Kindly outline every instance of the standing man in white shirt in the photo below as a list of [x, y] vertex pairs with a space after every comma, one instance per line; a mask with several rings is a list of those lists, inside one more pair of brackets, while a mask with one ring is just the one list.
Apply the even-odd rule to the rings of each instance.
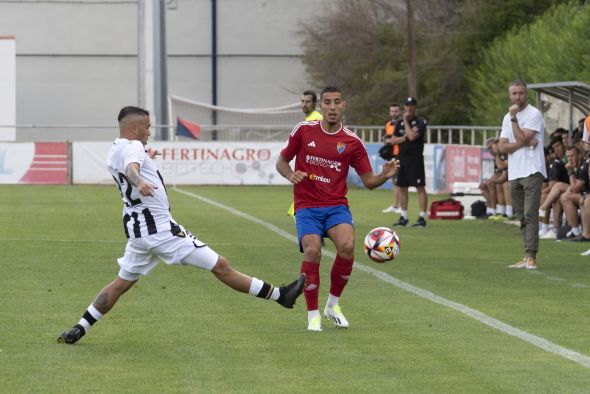
[[526, 83], [521, 80], [513, 80], [509, 86], [509, 96], [511, 103], [508, 113], [504, 116], [500, 138], [500, 152], [508, 155], [508, 175], [515, 214], [520, 223], [520, 227], [524, 238], [525, 254], [524, 258], [509, 267], [516, 268], [537, 269], [536, 258], [539, 242], [539, 230], [538, 215], [540, 204], [542, 182], [547, 177], [543, 150], [544, 142], [544, 120], [540, 111], [528, 103], [528, 91]]

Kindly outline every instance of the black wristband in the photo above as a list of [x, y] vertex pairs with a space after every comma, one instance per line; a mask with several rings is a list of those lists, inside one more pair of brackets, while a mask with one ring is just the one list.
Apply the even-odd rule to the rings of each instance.
[[511, 122], [518, 123], [518, 121], [516, 117], [512, 118], [511, 117]]

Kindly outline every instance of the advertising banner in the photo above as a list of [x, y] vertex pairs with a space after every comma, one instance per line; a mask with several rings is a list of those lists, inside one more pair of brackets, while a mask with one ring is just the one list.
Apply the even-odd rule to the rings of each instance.
[[481, 147], [449, 145], [445, 147], [446, 165], [446, 192], [452, 192], [453, 183], [458, 182], [474, 182], [479, 183], [481, 180]]
[[[287, 185], [291, 184], [276, 172], [275, 162], [285, 143], [225, 142], [156, 142], [148, 144], [148, 148], [160, 152], [154, 159], [166, 183], [172, 185]], [[487, 154], [482, 152], [481, 147], [451, 145], [426, 144], [424, 150], [426, 188], [428, 193], [451, 193], [454, 182], [480, 182], [483, 176], [488, 176], [491, 167], [493, 172], [493, 164]], [[112, 178], [106, 167], [106, 158], [111, 142], [72, 142], [73, 164], [73, 184], [109, 184], [113, 182]], [[384, 162], [377, 153], [382, 144], [374, 143], [365, 145], [374, 171], [379, 173]], [[352, 185], [362, 187], [361, 177], [351, 168], [347, 181]], [[392, 181], [387, 181], [381, 188], [392, 189]], [[2, 153], [0, 149], [0, 173], [2, 170]]]
[[[373, 143], [365, 144], [371, 165], [374, 172], [381, 172], [381, 167], [385, 161], [379, 156], [378, 151], [382, 144]], [[364, 187], [360, 178], [354, 169], [350, 168], [347, 180], [348, 185], [354, 185], [360, 187]], [[388, 180], [385, 184], [379, 187], [385, 189], [392, 189], [392, 182]]]
[[486, 180], [490, 178], [494, 174], [494, 170], [495, 166], [494, 157], [489, 149], [481, 149], [481, 180]]
[[68, 161], [68, 147], [67, 143], [0, 143], [0, 184], [69, 184]]
[[[276, 160], [285, 143], [225, 142], [155, 142], [148, 144], [148, 148], [160, 152], [154, 159], [167, 184], [214, 185], [286, 185], [291, 183], [277, 173], [275, 166]], [[112, 177], [106, 168], [106, 159], [111, 143], [97, 142], [73, 142], [73, 183], [113, 183]]]
[[435, 145], [431, 144], [425, 144], [423, 153], [424, 157], [425, 176], [426, 188], [426, 193], [435, 193], [435, 173], [434, 150]]
[[446, 161], [445, 146], [438, 144], [433, 146], [433, 171], [434, 175], [433, 184], [433, 193], [441, 193], [447, 191], [446, 180]]
[[[435, 182], [434, 145], [425, 144], [424, 149], [424, 158], [426, 190], [429, 194], [435, 192], [434, 186]], [[369, 143], [364, 145], [367, 150], [373, 171], [377, 173], [381, 172], [382, 166], [385, 161], [379, 156], [378, 152], [383, 144], [377, 143]], [[351, 168], [348, 176], [347, 183], [354, 185], [361, 187], [364, 187], [358, 175], [355, 170]], [[386, 189], [392, 189], [393, 181], [388, 181], [379, 188]]]

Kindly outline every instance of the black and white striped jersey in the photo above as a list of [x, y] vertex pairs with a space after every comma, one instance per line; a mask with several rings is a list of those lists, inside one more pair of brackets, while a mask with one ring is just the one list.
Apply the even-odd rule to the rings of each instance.
[[[123, 224], [127, 238], [139, 238], [169, 230], [175, 225], [169, 209], [169, 204], [163, 179], [152, 159], [148, 156], [142, 143], [136, 140], [131, 141], [123, 138], [117, 138], [113, 143], [109, 151], [107, 159], [107, 166], [120, 192], [124, 204], [123, 211]], [[129, 164], [134, 162], [140, 165], [140, 175], [146, 181], [158, 186], [154, 191], [152, 196], [142, 196], [137, 189], [128, 180], [125, 174], [125, 170]]]

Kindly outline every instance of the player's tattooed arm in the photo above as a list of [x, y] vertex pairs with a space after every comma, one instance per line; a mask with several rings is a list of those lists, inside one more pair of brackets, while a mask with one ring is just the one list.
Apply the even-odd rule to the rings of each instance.
[[141, 195], [146, 196], [153, 196], [153, 191], [159, 187], [154, 184], [148, 182], [143, 179], [139, 173], [140, 167], [138, 163], [133, 162], [128, 165], [125, 171], [126, 172], [126, 176], [130, 183], [136, 187]]

